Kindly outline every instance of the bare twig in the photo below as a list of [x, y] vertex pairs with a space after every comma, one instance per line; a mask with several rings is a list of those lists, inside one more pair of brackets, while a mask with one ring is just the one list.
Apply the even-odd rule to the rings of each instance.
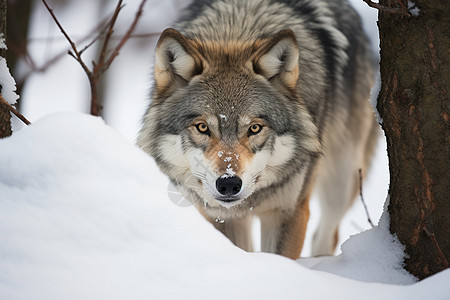
[[126, 42], [130, 37], [136, 26], [141, 16], [143, 11], [143, 7], [147, 0], [142, 0], [137, 12], [136, 13], [135, 18], [130, 27], [122, 38], [118, 45], [116, 47], [113, 52], [108, 59], [105, 64], [106, 69], [105, 70], [110, 66], [112, 62], [119, 53], [121, 49]]
[[[81, 54], [89, 48], [97, 41], [99, 40], [101, 36], [105, 34], [106, 29], [108, 25], [108, 21], [107, 23], [106, 20], [104, 20], [98, 24], [96, 31], [99, 31], [92, 40], [92, 41], [87, 44], [81, 51], [80, 49], [80, 54]], [[91, 36], [89, 35], [88, 35], [83, 38], [86, 39], [87, 39]], [[106, 22], [106, 26], [105, 24]], [[101, 31], [100, 29], [101, 27]]]
[[74, 53], [70, 52], [70, 49], [68, 53], [72, 56], [79, 62], [83, 69], [90, 78], [91, 75], [92, 77], [91, 72], [87, 66], [81, 58], [81, 56], [77, 48], [75, 43], [72, 41], [70, 37], [66, 32], [53, 12], [54, 11], [50, 8], [45, 0], [41, 0], [49, 12], [53, 19], [56, 24], [69, 43]]
[[0, 95], [0, 103], [7, 109], [19, 118], [21, 121], [27, 125], [30, 125], [31, 123], [27, 118], [20, 113], [11, 105], [5, 100], [1, 94]]
[[99, 65], [103, 66], [105, 59], [108, 45], [111, 37], [114, 31], [113, 29], [117, 19], [119, 13], [123, 6], [122, 5], [123, 0], [119, 0], [117, 4], [112, 17], [109, 23], [108, 29], [106, 33], [104, 41], [102, 47], [100, 51], [100, 55], [98, 65]]
[[[32, 58], [29, 54], [26, 48], [22, 50], [15, 46], [14, 50], [19, 53], [23, 53], [24, 56], [27, 60], [32, 69], [23, 75], [18, 81], [18, 85], [22, 85], [31, 74], [35, 73], [44, 72], [55, 63], [67, 54], [68, 48], [58, 53], [49, 59], [40, 66], [36, 66]], [[82, 43], [87, 40], [92, 38], [92, 41], [87, 44], [83, 49], [79, 51], [80, 55], [96, 42], [103, 34], [104, 36], [106, 30], [109, 25], [109, 21], [112, 15], [112, 13], [102, 20], [85, 36], [77, 38], [77, 43]], [[35, 42], [40, 42], [42, 38], [32, 38], [28, 39], [28, 43]], [[142, 38], [143, 37], [148, 36], [156, 36], [161, 33], [151, 33], [149, 34], [143, 34]], [[45, 38], [46, 41], [60, 39], [55, 37], [53, 38]], [[131, 36], [132, 38], [135, 36]], [[94, 33], [98, 32], [97, 34]]]
[[397, 0], [397, 3], [401, 6], [404, 11], [407, 11], [407, 7], [402, 3], [402, 0]]
[[98, 99], [98, 94], [97, 87], [100, 76], [107, 70], [126, 42], [129, 39], [141, 16], [143, 11], [143, 7], [147, 0], [142, 0], [134, 20], [126, 33], [122, 38], [110, 56], [106, 59], [107, 53], [108, 45], [113, 33], [113, 29], [120, 11], [123, 6], [122, 4], [123, 0], [118, 0], [118, 3], [112, 17], [108, 24], [108, 29], [102, 44], [98, 61], [93, 63], [93, 68], [91, 71], [86, 65], [81, 57], [82, 52], [88, 47], [90, 47], [97, 39], [98, 41], [100, 35], [95, 38], [94, 41], [89, 44], [82, 50], [78, 51], [76, 45], [65, 31], [51, 9], [48, 5], [45, 0], [42, 1], [58, 27], [69, 43], [73, 51], [69, 50], [68, 54], [75, 58], [79, 62], [86, 74], [89, 80], [91, 91], [91, 107], [90, 114], [98, 116], [101, 108]]
[[[40, 66], [36, 66], [33, 59], [25, 49], [25, 53], [19, 51], [17, 46], [16, 48], [14, 44], [10, 44], [12, 45], [10, 50], [13, 50], [18, 53], [23, 53], [22, 54], [31, 66], [30, 70], [18, 79], [18, 84], [23, 84], [25, 81], [31, 74], [36, 73], [44, 72], [55, 63], [67, 54], [68, 50], [64, 50], [56, 54], [52, 57], [46, 61]], [[92, 34], [89, 35], [82, 38], [79, 42], [83, 42], [89, 38], [93, 39], [83, 49], [79, 51], [81, 55], [85, 51], [96, 42], [99, 40], [102, 35], [104, 35], [104, 29], [98, 34], [92, 38]], [[154, 32], [150, 33], [146, 33], [134, 34], [130, 35], [129, 39], [145, 39], [159, 36], [162, 32]], [[111, 40], [116, 40], [123, 39], [124, 35], [120, 36], [121, 35], [111, 37]], [[39, 43], [39, 38], [33, 38], [28, 41], [38, 41]]]
[[411, 18], [411, 15], [401, 2], [402, 8], [390, 7], [385, 6], [378, 3], [376, 3], [370, 0], [363, 0], [368, 6], [376, 9], [383, 12], [390, 14], [398, 14], [404, 16], [408, 18]]
[[366, 213], [368, 222], [369, 222], [372, 228], [374, 228], [374, 225], [370, 217], [367, 206], [366, 205], [363, 195], [363, 186], [362, 188], [363, 182], [362, 169], [359, 169], [359, 185], [360, 197]]
[[425, 226], [423, 229], [424, 231], [431, 240], [444, 266], [444, 270], [445, 269], [449, 268], [449, 264], [444, 255], [437, 241], [435, 234], [432, 232]]

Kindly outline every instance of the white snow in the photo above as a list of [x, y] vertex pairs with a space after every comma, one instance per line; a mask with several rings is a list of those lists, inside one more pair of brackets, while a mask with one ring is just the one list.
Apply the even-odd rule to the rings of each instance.
[[219, 114], [220, 119], [221, 117], [222, 122], [226, 122], [228, 118], [227, 117], [227, 116], [223, 114]]
[[4, 36], [4, 33], [0, 33], [0, 49], [4, 49], [7, 50], [7, 47]]
[[[1, 89], [0, 89], [2, 96], [8, 103], [12, 105], [16, 103], [16, 102], [19, 97], [16, 93], [16, 83], [9, 70], [6, 59], [0, 56], [0, 85]], [[0, 49], [8, 49], [5, 42], [3, 33], [0, 33]]]
[[389, 200], [385, 201], [385, 209], [377, 227], [364, 232], [354, 235], [343, 244], [341, 248], [342, 252], [339, 256], [335, 257], [314, 258], [310, 259], [312, 262], [305, 260], [305, 264], [315, 270], [321, 270], [340, 275], [345, 277], [368, 282], [378, 282], [394, 284], [409, 284], [418, 280], [403, 269], [403, 263], [405, 256], [404, 247], [398, 240], [397, 236], [392, 236], [389, 232], [389, 215], [387, 211]]
[[377, 108], [377, 104], [378, 96], [381, 86], [381, 79], [380, 72], [378, 71], [375, 79], [375, 83], [371, 90], [370, 96], [370, 100], [376, 119], [379, 125], [380, 123], [380, 126], [383, 122], [383, 118], [381, 117], [379, 112]]
[[411, 14], [412, 16], [417, 17], [419, 16], [420, 12], [420, 8], [418, 7], [417, 6], [413, 1], [408, 0], [408, 10]]
[[[75, 113], [60, 113], [46, 117], [8, 138], [0, 140], [0, 299], [207, 299], [425, 299], [432, 295], [433, 299], [449, 299], [450, 269], [423, 281], [409, 285], [392, 285], [385, 282], [402, 284], [414, 282], [410, 276], [397, 269], [402, 255], [392, 238], [387, 234], [386, 221], [382, 219], [379, 227], [352, 238], [345, 244], [341, 257], [315, 260], [311, 270], [294, 261], [276, 255], [260, 253], [247, 253], [237, 248], [202, 218], [194, 208], [181, 208], [172, 204], [167, 195], [167, 181], [150, 158], [103, 123], [102, 119]], [[358, 278], [369, 283], [348, 278]]]
[[226, 173], [222, 175], [221, 174], [221, 178], [227, 178], [235, 176], [236, 174], [231, 165], [232, 164], [228, 164], [226, 169]]

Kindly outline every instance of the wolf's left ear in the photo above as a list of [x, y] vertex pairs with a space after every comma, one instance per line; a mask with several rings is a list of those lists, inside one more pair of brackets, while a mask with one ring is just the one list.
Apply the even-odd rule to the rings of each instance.
[[202, 66], [199, 53], [192, 44], [192, 42], [185, 37], [178, 31], [168, 27], [161, 35], [156, 48], [155, 59], [155, 68], [154, 79], [155, 77], [157, 91], [164, 91], [185, 84], [194, 76], [201, 73], [202, 69]]
[[253, 60], [253, 67], [256, 73], [263, 75], [266, 79], [271, 80], [278, 79], [282, 81], [280, 82], [290, 88], [294, 88], [297, 83], [299, 71], [298, 62], [299, 64], [299, 51], [297, 41], [294, 32], [289, 29], [285, 29], [271, 37], [262, 41], [257, 51]]

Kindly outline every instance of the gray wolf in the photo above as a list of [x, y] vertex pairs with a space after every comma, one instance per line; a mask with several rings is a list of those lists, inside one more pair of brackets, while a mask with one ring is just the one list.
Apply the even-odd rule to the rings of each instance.
[[322, 214], [313, 242], [313, 255], [331, 254], [335, 251], [340, 220], [355, 198], [359, 186], [358, 169], [367, 172], [374, 149], [378, 127], [368, 100], [374, 78], [373, 61], [358, 15], [346, 1], [313, 0], [195, 0], [187, 9], [173, 28], [166, 29], [161, 35], [155, 51], [154, 81], [150, 105], [145, 115], [137, 144], [154, 158], [162, 171], [214, 226], [238, 246], [247, 251], [252, 251], [250, 231], [251, 220], [254, 215], [261, 219], [261, 250], [296, 259], [300, 256], [309, 215], [309, 198], [313, 191], [318, 191]]

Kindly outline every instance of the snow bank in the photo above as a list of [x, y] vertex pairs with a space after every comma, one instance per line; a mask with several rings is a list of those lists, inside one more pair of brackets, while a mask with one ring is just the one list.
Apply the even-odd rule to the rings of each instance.
[[[448, 299], [449, 270], [420, 283], [404, 286], [362, 282], [319, 271], [310, 270], [291, 260], [275, 255], [259, 253], [247, 253], [235, 247], [209, 224], [192, 208], [179, 208], [170, 202], [167, 195], [167, 180], [157, 169], [152, 160], [105, 125], [99, 118], [73, 113], [65, 113], [50, 116], [0, 142], [0, 299], [231, 299], [311, 299], [403, 299], [421, 299], [432, 294], [434, 299]], [[360, 244], [377, 245], [379, 236], [362, 234]], [[368, 270], [382, 274], [393, 270], [379, 270], [373, 260], [366, 260]], [[343, 262], [336, 261], [336, 265], [343, 264], [350, 266], [357, 253], [351, 251]], [[381, 261], [386, 250], [381, 246], [375, 249]], [[361, 257], [356, 260], [360, 262], [365, 259]]]
[[393, 284], [409, 284], [414, 283], [417, 279], [403, 269], [403, 262], [405, 257], [404, 248], [396, 236], [392, 236], [389, 232], [389, 216], [387, 211], [388, 199], [385, 204], [385, 210], [377, 226], [367, 231], [354, 235], [341, 246], [342, 254], [336, 257], [328, 257], [316, 259], [306, 264], [312, 269], [325, 271], [349, 278], [370, 282], [379, 282]]

